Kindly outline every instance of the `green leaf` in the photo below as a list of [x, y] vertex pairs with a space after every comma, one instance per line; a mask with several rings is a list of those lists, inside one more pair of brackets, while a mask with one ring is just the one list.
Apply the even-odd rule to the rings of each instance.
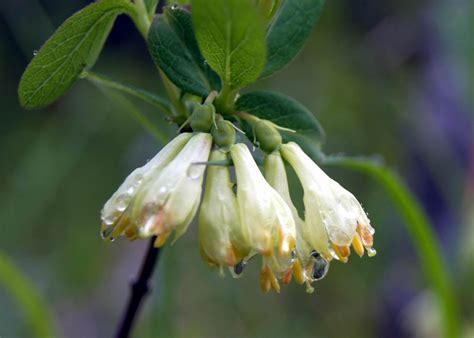
[[6, 294], [13, 297], [24, 316], [27, 322], [25, 326], [28, 327], [31, 336], [40, 337], [57, 337], [57, 333], [54, 326], [52, 313], [41, 294], [24, 274], [14, 265], [13, 261], [2, 252], [0, 252], [0, 286], [6, 290]]
[[21, 105], [27, 108], [38, 108], [46, 106], [54, 101], [67, 91], [78, 78], [83, 70], [90, 68], [95, 62], [100, 52], [116, 18], [120, 14], [125, 12], [134, 13], [133, 4], [126, 0], [102, 0], [84, 8], [65, 21], [42, 47], [27, 67], [21, 79], [18, 92]]
[[185, 92], [190, 93], [204, 97], [208, 95], [211, 90], [220, 90], [220, 78], [206, 63], [199, 50], [191, 20], [191, 14], [185, 10], [172, 7], [166, 7], [163, 14], [156, 17], [151, 26], [148, 37], [148, 44], [150, 53], [156, 65], [160, 67], [166, 75], [174, 84]]
[[311, 32], [322, 10], [325, 0], [285, 0], [272, 22], [268, 30], [266, 39], [267, 43], [267, 62], [261, 76], [266, 77], [277, 71], [283, 69], [288, 63], [292, 61], [303, 47]]
[[[283, 139], [285, 142], [293, 141], [299, 144], [310, 156], [320, 157], [320, 146], [324, 139], [324, 132], [316, 117], [301, 104], [293, 99], [278, 93], [262, 91], [248, 93], [243, 95], [237, 100], [235, 108], [238, 111], [243, 111], [263, 119], [271, 121], [281, 127], [287, 128], [295, 131], [294, 133], [286, 131], [281, 131]], [[251, 141], [254, 137], [252, 127], [245, 121], [242, 126]]]
[[192, 0], [192, 15], [198, 43], [202, 53], [209, 64], [223, 79], [225, 88], [238, 89], [255, 81], [259, 76], [266, 62], [265, 31], [262, 19], [256, 7], [248, 0]]
[[428, 217], [420, 204], [404, 182], [391, 170], [378, 162], [365, 158], [338, 156], [330, 156], [325, 159], [324, 164], [340, 166], [366, 174], [374, 178], [384, 187], [405, 222], [409, 234], [420, 259], [423, 270], [437, 297], [441, 315], [441, 323], [443, 327], [443, 337], [455, 338], [460, 336], [460, 321], [458, 305], [454, 291], [455, 287], [450, 276], [450, 269], [443, 255], [443, 251]]

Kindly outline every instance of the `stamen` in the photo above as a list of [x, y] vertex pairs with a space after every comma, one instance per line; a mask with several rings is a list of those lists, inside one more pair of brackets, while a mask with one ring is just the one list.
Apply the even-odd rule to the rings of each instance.
[[287, 285], [291, 283], [293, 270], [291, 268], [287, 270], [283, 276], [282, 281], [285, 285]]
[[128, 240], [132, 241], [136, 239], [137, 237], [137, 228], [133, 226], [129, 226], [125, 231], [125, 236], [126, 236]]
[[280, 293], [280, 286], [278, 280], [271, 269], [267, 267], [271, 284], [272, 288], [278, 293]]
[[261, 271], [260, 280], [260, 286], [262, 291], [266, 293], [270, 290], [272, 286], [271, 283], [268, 273], [269, 269], [270, 268], [266, 267]]
[[157, 248], [159, 248], [163, 246], [166, 242], [170, 236], [171, 235], [171, 231], [166, 233], [165, 233], [161, 235], [158, 235], [156, 241], [155, 239], [154, 246]]
[[350, 254], [350, 249], [349, 247], [345, 247], [339, 246], [333, 244], [333, 247], [334, 251], [341, 262], [346, 263], [348, 262], [348, 257]]
[[126, 228], [132, 225], [130, 221], [130, 218], [124, 212], [116, 222], [116, 225], [112, 233], [111, 232], [111, 237], [116, 238], [120, 236]]
[[356, 234], [353, 238], [352, 242], [352, 246], [357, 254], [358, 256], [362, 257], [364, 254], [364, 247], [360, 237], [359, 234]]
[[294, 264], [293, 267], [293, 274], [295, 278], [295, 280], [298, 284], [302, 284], [305, 282], [305, 278], [303, 268], [300, 260], [298, 259], [296, 259]]
[[356, 232], [360, 235], [363, 244], [366, 248], [368, 247], [372, 247], [373, 245], [373, 236], [369, 229], [361, 224], [359, 223], [358, 223]]

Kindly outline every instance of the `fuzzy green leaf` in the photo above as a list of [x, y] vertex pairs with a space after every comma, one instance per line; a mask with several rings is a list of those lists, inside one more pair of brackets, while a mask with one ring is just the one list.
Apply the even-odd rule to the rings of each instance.
[[[297, 143], [311, 156], [318, 157], [321, 143], [324, 141], [324, 132], [316, 117], [301, 104], [293, 99], [278, 93], [262, 91], [248, 93], [243, 95], [237, 100], [235, 108], [238, 111], [242, 111], [270, 121], [281, 127], [290, 129], [296, 132], [281, 131], [283, 139], [285, 142], [293, 141]], [[247, 123], [243, 121], [243, 128], [251, 141], [254, 137], [252, 127]]]
[[191, 14], [183, 9], [174, 9], [167, 7], [162, 15], [156, 17], [150, 29], [148, 37], [148, 44], [150, 53], [154, 61], [174, 84], [185, 92], [190, 93], [204, 97], [208, 95], [211, 90], [220, 89], [220, 78], [206, 63], [199, 50], [197, 42], [195, 37], [191, 19]]
[[21, 79], [18, 92], [21, 105], [26, 108], [38, 108], [46, 106], [54, 101], [67, 91], [78, 78], [83, 70], [90, 68], [95, 62], [100, 52], [116, 18], [120, 14], [126, 12], [134, 14], [134, 6], [128, 0], [102, 0], [86, 7], [67, 19], [45, 43], [27, 67]]
[[296, 1], [290, 0], [285, 0], [272, 22], [267, 33], [267, 62], [261, 76], [266, 77], [277, 71], [283, 69], [286, 65], [292, 61], [303, 47], [322, 11], [325, 0], [300, 0]]
[[225, 86], [231, 89], [238, 89], [255, 81], [259, 76], [266, 62], [265, 30], [262, 19], [257, 9], [250, 0], [192, 0], [192, 15], [198, 43], [202, 53], [209, 64], [222, 78]]

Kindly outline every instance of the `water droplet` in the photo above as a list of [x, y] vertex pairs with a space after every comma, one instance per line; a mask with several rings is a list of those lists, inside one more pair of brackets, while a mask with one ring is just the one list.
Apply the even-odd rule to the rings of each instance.
[[369, 257], [372, 257], [376, 255], [377, 253], [377, 251], [375, 249], [371, 248], [367, 248], [367, 253]]
[[131, 201], [131, 196], [128, 194], [122, 194], [118, 196], [115, 202], [116, 204], [116, 209], [120, 212], [122, 212], [126, 210], [126, 209], [129, 205]]
[[38, 54], [38, 50], [34, 50], [33, 52], [33, 56], [36, 56]]
[[326, 276], [328, 272], [329, 268], [329, 262], [322, 257], [319, 253], [317, 257], [312, 256], [314, 257], [313, 271], [312, 274], [312, 280], [315, 281], [320, 280]]
[[175, 10], [179, 8], [178, 4], [174, 3], [171, 7], [172, 10]]
[[111, 242], [115, 241], [115, 237], [110, 237], [109, 240]]
[[108, 226], [110, 227], [107, 227], [101, 231], [101, 236], [103, 240], [109, 239], [108, 238], [112, 233], [114, 229], [114, 227], [112, 226]]
[[195, 180], [200, 178], [203, 172], [199, 165], [195, 165], [191, 164], [187, 170], [187, 173], [186, 173], [189, 178]]
[[234, 267], [230, 269], [232, 277], [235, 278], [240, 278], [242, 275], [245, 268], [247, 264], [247, 261], [243, 260], [241, 262], [237, 263]]

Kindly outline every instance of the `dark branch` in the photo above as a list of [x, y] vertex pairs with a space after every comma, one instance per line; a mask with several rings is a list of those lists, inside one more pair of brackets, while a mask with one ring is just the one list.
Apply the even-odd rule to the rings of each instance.
[[148, 249], [138, 277], [131, 285], [131, 295], [125, 312], [115, 337], [120, 338], [128, 338], [140, 308], [142, 302], [145, 296], [150, 291], [149, 281], [159, 257], [160, 250], [154, 247], [154, 243], [157, 237], [150, 238], [150, 240]]

